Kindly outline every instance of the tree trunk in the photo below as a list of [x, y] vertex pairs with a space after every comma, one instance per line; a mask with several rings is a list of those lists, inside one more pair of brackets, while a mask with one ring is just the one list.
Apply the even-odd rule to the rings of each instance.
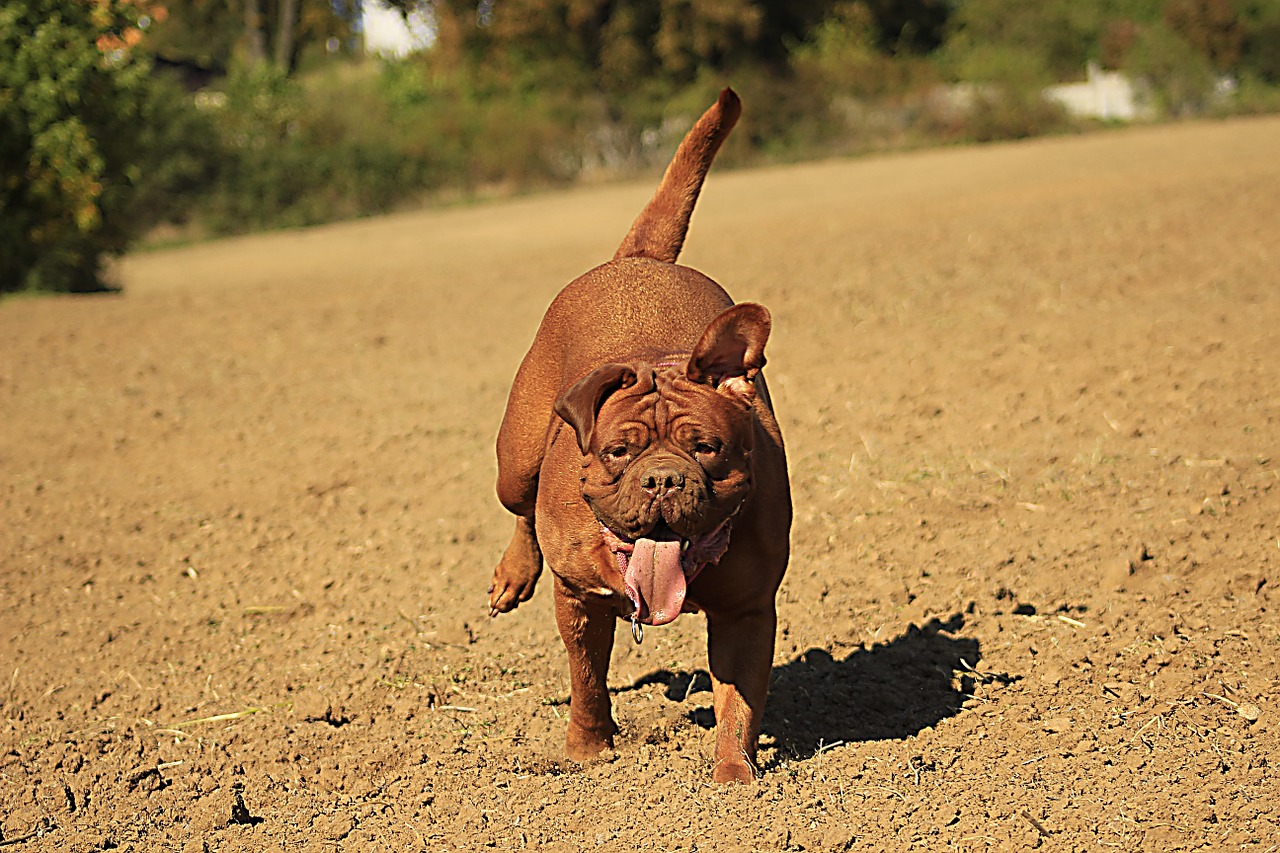
[[246, 40], [249, 63], [253, 65], [259, 64], [266, 61], [266, 39], [261, 8], [261, 0], [245, 0], [244, 10]]
[[299, 5], [298, 0], [279, 0], [279, 15], [277, 32], [274, 48], [274, 61], [277, 68], [288, 74], [294, 70], [294, 33], [298, 18]]

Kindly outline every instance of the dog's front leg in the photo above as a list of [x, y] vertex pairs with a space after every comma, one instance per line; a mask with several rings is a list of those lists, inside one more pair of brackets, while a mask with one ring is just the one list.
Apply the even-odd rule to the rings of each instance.
[[517, 516], [512, 538], [503, 556], [495, 570], [489, 592], [490, 615], [508, 612], [529, 599], [533, 594], [542, 569], [543, 557], [536, 537], [535, 518], [532, 513], [527, 516]]
[[558, 577], [555, 592], [555, 612], [560, 633], [568, 654], [571, 686], [570, 718], [566, 740], [566, 751], [569, 757], [577, 761], [586, 761], [605, 749], [613, 746], [613, 736], [618, 731], [611, 714], [611, 703], [607, 688], [607, 675], [613, 643], [616, 618], [614, 611], [602, 601], [584, 601], [572, 596]]
[[713, 780], [717, 782], [750, 782], [755, 778], [757, 745], [771, 671], [776, 623], [776, 612], [771, 604], [766, 610], [731, 614], [708, 610], [708, 643], [709, 665], [713, 686], [713, 700], [716, 719], [716, 741]]

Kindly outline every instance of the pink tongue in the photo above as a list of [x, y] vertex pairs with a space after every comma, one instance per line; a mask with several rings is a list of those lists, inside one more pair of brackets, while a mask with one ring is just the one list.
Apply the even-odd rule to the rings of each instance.
[[635, 542], [625, 575], [626, 585], [635, 598], [640, 620], [653, 625], [662, 625], [674, 621], [681, 613], [686, 593], [686, 581], [681, 562], [681, 543], [677, 540], [659, 540], [640, 538]]

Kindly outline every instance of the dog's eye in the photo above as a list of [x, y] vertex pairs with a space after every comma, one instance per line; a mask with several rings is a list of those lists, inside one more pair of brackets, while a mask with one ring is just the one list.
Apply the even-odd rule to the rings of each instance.
[[700, 456], [705, 455], [715, 455], [719, 453], [721, 449], [721, 445], [717, 442], [704, 441], [700, 441], [694, 444], [693, 450], [695, 454]]
[[629, 449], [624, 445], [620, 445], [604, 449], [601, 453], [602, 458], [607, 461], [621, 461], [630, 455]]

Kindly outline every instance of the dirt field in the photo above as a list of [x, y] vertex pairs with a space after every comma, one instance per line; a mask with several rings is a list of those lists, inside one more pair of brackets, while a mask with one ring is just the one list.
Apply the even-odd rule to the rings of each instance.
[[610, 256], [654, 185], [646, 182], [138, 254], [119, 265], [123, 296], [7, 300], [0, 314], [0, 844], [26, 850], [929, 850], [1280, 850], [1280, 618], [1280, 394], [1280, 120], [1265, 118], [736, 173], [712, 172], [683, 259], [775, 313], [768, 374], [788, 442], [797, 513], [762, 748], [764, 778], [748, 788], [710, 785], [711, 712], [701, 616], [687, 616], [634, 645], [621, 624], [611, 679], [622, 734], [615, 754], [584, 768], [561, 759], [569, 686], [548, 587], [512, 615], [488, 619], [485, 591], [511, 525], [493, 494], [493, 441], [510, 379], [550, 298], [565, 281]]

